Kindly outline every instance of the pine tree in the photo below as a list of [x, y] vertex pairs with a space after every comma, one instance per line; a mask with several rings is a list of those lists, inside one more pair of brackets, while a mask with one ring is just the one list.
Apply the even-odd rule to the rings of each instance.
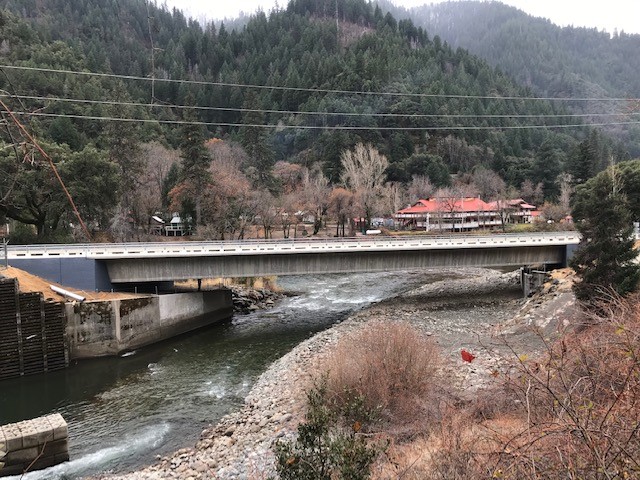
[[601, 173], [585, 184], [579, 186], [576, 192], [574, 207], [572, 213], [578, 229], [583, 236], [579, 246], [570, 262], [570, 266], [575, 270], [581, 281], [573, 285], [577, 299], [589, 302], [597, 301], [602, 293], [601, 289], [612, 289], [620, 295], [628, 294], [635, 289], [640, 278], [640, 267], [634, 263], [638, 253], [634, 250], [633, 229], [631, 213], [625, 192], [620, 190], [616, 172], [613, 168]]
[[[243, 115], [243, 123], [249, 125], [241, 128], [241, 142], [250, 159], [252, 165], [255, 169], [256, 173], [256, 179], [259, 186], [265, 187], [271, 190], [274, 186], [274, 181], [272, 173], [272, 169], [274, 164], [274, 155], [266, 137], [265, 127], [258, 126], [265, 124], [265, 113], [249, 111]], [[249, 92], [246, 96], [243, 106], [244, 109], [253, 110], [260, 108], [258, 97], [254, 92]]]
[[[140, 154], [140, 125], [134, 122], [114, 121], [108, 123], [104, 130], [104, 135], [109, 161], [118, 166], [120, 213], [126, 220], [126, 226], [131, 227], [131, 222], [137, 217], [133, 209], [134, 199], [144, 167]], [[132, 106], [113, 105], [108, 112], [116, 118], [129, 118], [135, 116]], [[113, 95], [115, 101], [125, 103], [132, 101], [123, 83], [119, 81], [114, 88]], [[129, 228], [124, 232], [124, 240], [128, 240], [131, 233]]]
[[[188, 186], [189, 191], [193, 193], [194, 198], [190, 199], [194, 205], [196, 225], [202, 225], [201, 202], [204, 190], [209, 182], [210, 177], [209, 168], [211, 160], [204, 144], [205, 140], [204, 130], [202, 126], [196, 123], [198, 119], [193, 110], [187, 109], [183, 117], [186, 122], [181, 129], [180, 145], [182, 162], [182, 183]], [[187, 103], [192, 102], [192, 97], [188, 96]]]

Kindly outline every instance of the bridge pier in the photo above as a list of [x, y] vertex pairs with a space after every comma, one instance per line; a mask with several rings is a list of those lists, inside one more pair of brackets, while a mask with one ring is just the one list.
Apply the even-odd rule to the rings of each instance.
[[546, 270], [538, 270], [527, 267], [521, 267], [520, 283], [522, 288], [524, 297], [527, 298], [539, 288], [542, 286], [548, 277], [548, 272]]

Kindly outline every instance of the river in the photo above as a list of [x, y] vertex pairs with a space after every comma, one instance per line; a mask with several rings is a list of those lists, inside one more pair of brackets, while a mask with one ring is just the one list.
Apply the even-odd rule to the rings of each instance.
[[275, 360], [306, 338], [339, 322], [353, 311], [420, 285], [445, 278], [445, 274], [421, 271], [366, 274], [281, 277], [278, 284], [286, 291], [297, 292], [295, 296], [287, 297], [272, 309], [234, 317], [232, 321], [217, 325], [139, 350], [131, 356], [82, 361], [63, 371], [5, 381], [0, 384], [0, 425], [52, 413], [61, 413], [69, 425], [71, 461], [46, 470], [25, 475], [23, 479], [72, 479], [104, 472], [120, 472], [154, 462], [156, 456], [195, 444], [203, 428], [240, 406], [258, 376]]

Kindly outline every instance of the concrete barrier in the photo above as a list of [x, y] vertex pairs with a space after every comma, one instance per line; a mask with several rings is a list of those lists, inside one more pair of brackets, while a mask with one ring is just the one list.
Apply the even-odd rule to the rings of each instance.
[[26, 472], [50, 467], [69, 460], [68, 445], [68, 430], [67, 423], [59, 413], [21, 422], [0, 426], [0, 476], [20, 475]]
[[230, 318], [233, 314], [231, 291], [226, 289], [219, 290], [150, 296], [131, 299], [66, 303], [67, 329], [67, 336], [70, 358], [75, 359], [115, 355], [147, 345]]

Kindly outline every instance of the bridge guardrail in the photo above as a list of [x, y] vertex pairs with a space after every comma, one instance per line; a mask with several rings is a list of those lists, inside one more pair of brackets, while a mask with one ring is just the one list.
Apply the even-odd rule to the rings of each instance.
[[281, 254], [367, 250], [403, 250], [419, 248], [487, 248], [491, 246], [526, 245], [557, 245], [578, 244], [580, 237], [577, 232], [479, 235], [425, 235], [330, 238], [306, 238], [270, 240], [243, 240], [192, 242], [160, 242], [138, 243], [93, 244], [40, 245], [10, 246], [8, 250], [9, 259], [30, 258], [81, 257], [94, 259], [125, 258], [214, 256], [222, 255]]

